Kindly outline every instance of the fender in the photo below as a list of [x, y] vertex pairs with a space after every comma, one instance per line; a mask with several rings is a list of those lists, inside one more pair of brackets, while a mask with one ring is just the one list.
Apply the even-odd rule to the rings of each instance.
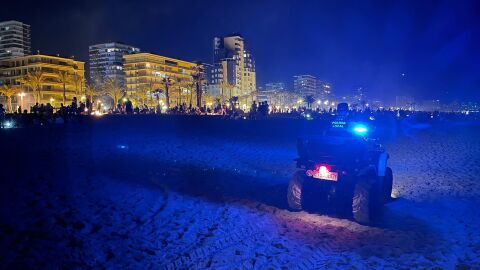
[[389, 156], [388, 154], [384, 152], [379, 155], [379, 158], [377, 168], [377, 175], [381, 177], [385, 176], [386, 169], [387, 165], [387, 163]]

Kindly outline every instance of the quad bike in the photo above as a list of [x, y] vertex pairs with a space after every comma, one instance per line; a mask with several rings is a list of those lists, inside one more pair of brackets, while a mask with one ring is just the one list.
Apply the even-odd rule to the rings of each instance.
[[[382, 216], [384, 204], [391, 199], [393, 176], [391, 168], [387, 167], [388, 155], [383, 147], [374, 140], [367, 139], [368, 127], [358, 123], [347, 123], [343, 121], [332, 121], [333, 131], [321, 136], [312, 137], [299, 139], [297, 147], [299, 156], [296, 160], [296, 164], [299, 170], [295, 172], [289, 184], [287, 197], [289, 207], [293, 210], [302, 210], [306, 203], [327, 205], [333, 209], [340, 209], [349, 211], [355, 221], [364, 224], [372, 223]], [[341, 125], [341, 133], [334, 130]]]

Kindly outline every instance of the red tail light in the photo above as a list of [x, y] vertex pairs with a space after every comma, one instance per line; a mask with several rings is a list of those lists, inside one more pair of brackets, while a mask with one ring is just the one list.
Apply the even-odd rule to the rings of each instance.
[[321, 174], [327, 174], [329, 172], [329, 168], [328, 170], [327, 166], [321, 165], [320, 167], [319, 165], [318, 172]]
[[322, 173], [327, 173], [331, 171], [331, 166], [327, 164], [318, 164], [315, 166], [315, 170]]
[[323, 180], [337, 181], [338, 179], [338, 173], [336, 172], [332, 172], [332, 169], [330, 165], [326, 164], [317, 164], [313, 170], [307, 170], [306, 173], [307, 176]]

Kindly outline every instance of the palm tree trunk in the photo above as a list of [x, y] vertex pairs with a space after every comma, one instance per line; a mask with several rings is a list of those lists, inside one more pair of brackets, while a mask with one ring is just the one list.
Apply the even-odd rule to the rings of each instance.
[[190, 99], [189, 103], [190, 107], [192, 106], [193, 94], [193, 89], [190, 89]]
[[182, 88], [178, 87], [178, 95], [177, 102], [177, 106], [179, 106], [181, 102], [181, 89]]
[[63, 103], [65, 106], [66, 100], [66, 86], [64, 82], [63, 87]]
[[167, 84], [165, 86], [166, 91], [165, 95], [166, 93], [166, 103], [167, 109], [170, 108], [170, 103], [169, 92], [169, 88]]
[[202, 94], [200, 90], [199, 84], [200, 83], [196, 82], [196, 91], [197, 107], [199, 107], [200, 108], [202, 104]]
[[8, 98], [8, 104], [9, 112], [13, 112], [12, 103], [12, 98], [10, 95]]

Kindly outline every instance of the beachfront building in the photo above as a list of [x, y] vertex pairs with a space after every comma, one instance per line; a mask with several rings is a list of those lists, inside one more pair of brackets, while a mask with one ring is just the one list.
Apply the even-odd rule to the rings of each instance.
[[333, 98], [332, 89], [332, 85], [329, 83], [325, 81], [321, 80], [317, 80], [316, 84], [317, 90], [317, 98], [324, 100], [332, 99]]
[[[36, 101], [40, 103], [51, 103], [54, 107], [58, 107], [63, 100], [64, 94], [67, 102], [71, 102], [72, 98], [76, 97], [80, 100], [83, 93], [85, 84], [84, 69], [84, 62], [74, 60], [73, 58], [66, 58], [58, 56], [44, 55], [30, 55], [5, 59], [0, 60], [0, 85], [10, 85], [17, 86], [25, 95], [23, 98], [23, 108], [28, 108]], [[35, 75], [38, 83], [32, 85], [32, 75]]]
[[124, 62], [123, 56], [128, 54], [139, 53], [140, 49], [136, 47], [117, 42], [108, 42], [110, 43], [105, 43], [89, 46], [89, 68], [90, 82], [100, 87], [107, 79], [113, 79], [118, 81], [123, 86], [125, 86], [125, 81]]
[[157, 98], [157, 93], [163, 105], [167, 104], [166, 89], [168, 86], [169, 94], [169, 105], [172, 107], [181, 104], [196, 104], [194, 76], [202, 69], [199, 64], [145, 52], [134, 54], [124, 55], [124, 63], [126, 79], [126, 85], [127, 95], [136, 97], [140, 100], [144, 100], [144, 104], [150, 103]]
[[8, 21], [0, 22], [0, 59], [4, 59], [14, 57], [27, 55], [31, 54], [31, 47], [30, 26], [21, 22], [12, 20]]
[[256, 91], [256, 79], [255, 62], [253, 56], [250, 51], [246, 48], [246, 44], [243, 37], [239, 33], [222, 37], [215, 37], [213, 44], [214, 51], [213, 64], [208, 73], [208, 88], [207, 92], [211, 95], [227, 100], [233, 97], [239, 97], [239, 103], [248, 104], [255, 99]]
[[294, 92], [299, 95], [303, 97], [310, 95], [314, 96], [317, 95], [318, 91], [317, 84], [317, 79], [315, 76], [309, 75], [297, 75], [295, 76], [294, 77]]

